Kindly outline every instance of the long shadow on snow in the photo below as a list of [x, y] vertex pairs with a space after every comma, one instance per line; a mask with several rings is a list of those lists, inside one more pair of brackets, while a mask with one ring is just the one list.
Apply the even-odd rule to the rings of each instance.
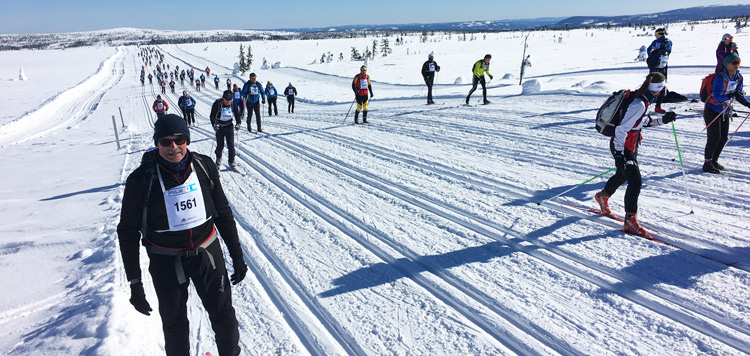
[[123, 183], [117, 183], [111, 185], [88, 189], [75, 192], [68, 193], [41, 199], [38, 201], [49, 201], [67, 198], [73, 196], [92, 193], [102, 192], [114, 189], [123, 185]]
[[415, 276], [423, 272], [432, 272], [422, 266], [433, 266], [442, 270], [466, 264], [480, 262], [486, 262], [493, 258], [507, 256], [517, 251], [499, 242], [493, 242], [486, 244], [438, 255], [421, 256], [417, 262], [404, 258], [399, 259], [393, 264], [383, 262], [359, 269], [333, 280], [333, 284], [338, 287], [318, 294], [323, 298], [330, 297], [363, 289], [370, 288], [394, 282], [400, 279]]

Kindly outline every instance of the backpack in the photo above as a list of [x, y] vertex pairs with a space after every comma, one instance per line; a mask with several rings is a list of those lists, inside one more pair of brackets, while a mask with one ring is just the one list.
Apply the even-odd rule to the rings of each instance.
[[615, 135], [615, 129], [621, 122], [625, 112], [630, 104], [635, 99], [635, 95], [632, 95], [630, 89], [615, 92], [607, 99], [597, 112], [596, 119], [596, 130], [604, 136], [611, 137]]
[[[711, 99], [712, 93], [712, 88], [713, 82], [715, 78], [718, 73], [712, 73], [702, 79], [700, 90], [700, 98], [702, 102], [706, 103], [710, 97]], [[724, 80], [728, 80], [724, 74], [724, 71], [719, 73], [724, 77]]]

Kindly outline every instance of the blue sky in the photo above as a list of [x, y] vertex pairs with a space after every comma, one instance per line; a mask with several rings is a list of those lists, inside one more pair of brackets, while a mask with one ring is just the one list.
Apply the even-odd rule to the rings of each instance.
[[750, 3], [750, 1], [674, 0], [653, 1], [649, 0], [611, 1], [591, 0], [538, 0], [534, 1], [478, 0], [463, 1], [455, 0], [410, 1], [398, 0], [363, 1], [319, 0], [224, 1], [172, 0], [155, 1], [133, 0], [119, 1], [95, 0], [0, 0], [0, 33], [48, 33], [99, 30], [120, 27], [181, 30], [232, 29], [263, 29], [338, 26], [352, 24], [384, 24], [417, 23], [535, 18], [540, 17], [564, 17], [580, 15], [624, 15], [657, 12], [680, 8], [718, 4]]

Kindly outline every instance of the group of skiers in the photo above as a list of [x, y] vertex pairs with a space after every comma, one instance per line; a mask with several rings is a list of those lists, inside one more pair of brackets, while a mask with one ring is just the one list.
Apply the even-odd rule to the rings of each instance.
[[[647, 50], [648, 55], [647, 62], [650, 72], [642, 85], [623, 105], [625, 111], [610, 141], [610, 150], [615, 160], [616, 172], [607, 182], [603, 190], [593, 195], [603, 215], [612, 215], [607, 201], [624, 182], [628, 183], [625, 195], [625, 208], [624, 231], [634, 234], [650, 238], [650, 234], [640, 226], [636, 217], [638, 209], [638, 198], [642, 183], [637, 157], [638, 148], [642, 139], [641, 128], [663, 125], [677, 119], [675, 112], [667, 112], [660, 107], [667, 89], [665, 83], [667, 79], [668, 59], [672, 52], [672, 42], [666, 37], [667, 33], [663, 27], [655, 31], [655, 39]], [[705, 87], [700, 90], [706, 94], [703, 116], [706, 126], [707, 136], [702, 171], [713, 174], [719, 173], [726, 169], [719, 161], [719, 157], [728, 140], [729, 123], [733, 113], [732, 104], [736, 101], [749, 108], [750, 103], [744, 95], [743, 87], [743, 78], [739, 71], [741, 61], [737, 49], [737, 45], [732, 42], [733, 37], [729, 34], [724, 34], [716, 52], [717, 64], [715, 73], [704, 79]], [[660, 117], [653, 117], [647, 113], [650, 104], [655, 104], [654, 112], [664, 115]]]
[[[232, 212], [222, 188], [218, 173], [225, 144], [228, 149], [228, 164], [236, 169], [234, 139], [241, 128], [244, 111], [247, 111], [247, 128], [250, 133], [252, 117], [256, 116], [257, 132], [262, 132], [260, 106], [268, 101], [268, 115], [278, 115], [276, 104], [278, 93], [270, 80], [263, 89], [255, 73], [250, 73], [249, 80], [240, 88], [227, 79], [227, 88], [211, 107], [209, 118], [216, 134], [216, 160], [188, 150], [191, 126], [195, 125], [195, 101], [186, 90], [178, 101], [183, 117], [166, 113], [170, 107], [158, 94], [153, 106], [158, 118], [154, 126], [154, 143], [158, 149], [144, 153], [141, 166], [128, 177], [123, 197], [121, 218], [117, 230], [123, 262], [131, 290], [131, 302], [137, 311], [149, 316], [152, 310], [146, 299], [141, 278], [138, 249], [141, 242], [146, 246], [151, 264], [149, 269], [157, 295], [165, 339], [165, 348], [168, 355], [189, 355], [190, 342], [186, 307], [189, 279], [193, 281], [211, 321], [220, 355], [239, 355], [239, 333], [228, 281], [236, 284], [243, 280], [247, 272]], [[655, 31], [656, 38], [647, 50], [648, 74], [642, 84], [625, 99], [620, 120], [615, 127], [608, 145], [617, 169], [603, 189], [593, 196], [603, 215], [612, 215], [608, 200], [626, 181], [624, 231], [649, 238], [650, 234], [637, 221], [638, 199], [642, 184], [638, 155], [643, 129], [675, 122], [677, 115], [661, 108], [666, 89], [668, 59], [672, 52], [672, 45], [664, 28]], [[750, 108], [743, 92], [743, 78], [739, 71], [741, 60], [731, 35], [725, 34], [716, 51], [717, 63], [716, 72], [710, 82], [704, 112], [708, 137], [705, 149], [703, 171], [716, 174], [725, 169], [718, 160], [728, 137], [728, 129], [734, 100]], [[358, 124], [362, 112], [362, 123], [367, 123], [368, 103], [373, 96], [372, 85], [366, 66], [361, 66], [351, 85], [357, 106], [353, 121]], [[467, 104], [480, 83], [483, 90], [483, 103], [487, 105], [485, 74], [492, 80], [489, 70], [491, 55], [487, 54], [472, 66], [472, 86], [465, 100]], [[433, 104], [432, 87], [440, 68], [431, 52], [421, 70], [427, 89], [427, 105]], [[217, 235], [217, 229], [226, 244], [235, 272], [229, 277]], [[290, 83], [282, 93], [288, 100], [288, 112], [293, 113], [296, 88]], [[141, 51], [147, 67], [154, 55], [160, 59], [157, 68], [164, 67], [163, 56], [156, 50]], [[203, 85], [206, 78], [202, 75], [196, 83], [196, 89]], [[648, 109], [652, 104], [657, 115], [651, 116]], [[214, 83], [218, 90], [219, 80], [215, 74]], [[143, 84], [145, 73], [143, 69], [140, 77]], [[170, 78], [178, 74], [177, 66], [174, 71]], [[189, 75], [192, 82], [193, 72], [190, 68]], [[186, 72], [179, 73], [182, 81]]]

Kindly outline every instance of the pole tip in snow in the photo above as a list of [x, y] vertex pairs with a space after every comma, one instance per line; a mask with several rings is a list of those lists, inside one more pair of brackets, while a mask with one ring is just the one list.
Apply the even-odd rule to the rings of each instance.
[[535, 203], [539, 206], [541, 205], [541, 202], [539, 202]]

